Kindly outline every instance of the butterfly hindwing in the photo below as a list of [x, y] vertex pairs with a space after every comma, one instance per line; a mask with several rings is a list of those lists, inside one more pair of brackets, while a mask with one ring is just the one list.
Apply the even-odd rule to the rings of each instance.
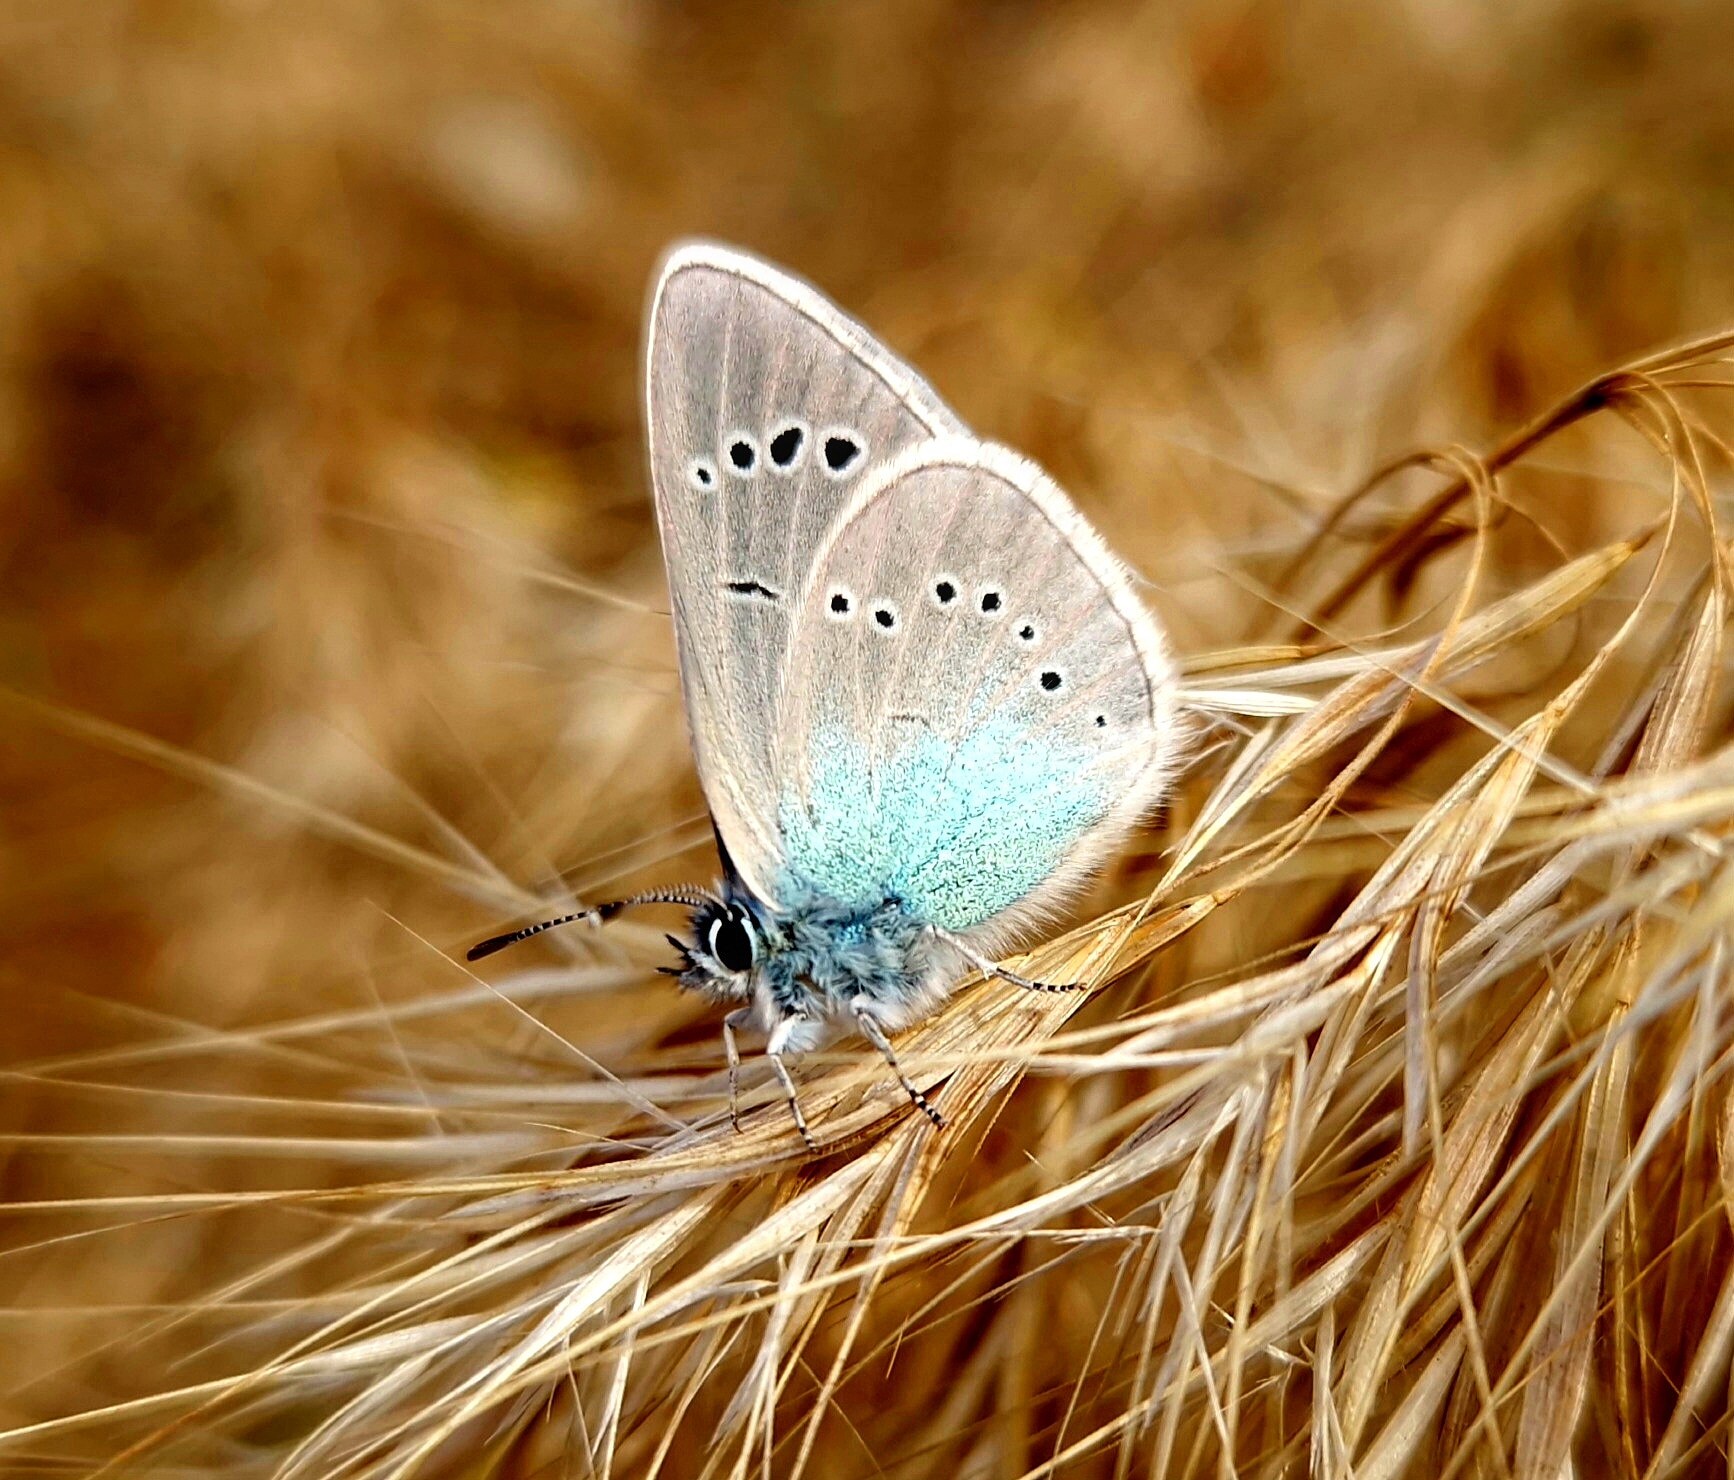
[[893, 896], [922, 922], [991, 938], [993, 922], [1062, 892], [1110, 849], [1154, 800], [1173, 761], [1176, 730], [1171, 659], [1120, 567], [1057, 486], [1028, 461], [995, 447], [958, 437], [921, 446], [865, 481], [823, 546], [804, 590], [788, 657], [779, 722], [780, 825], [788, 890], [810, 889], [865, 908]]
[[739, 251], [703, 243], [679, 247], [662, 265], [651, 310], [646, 363], [647, 420], [656, 508], [671, 592], [685, 702], [699, 773], [720, 832], [747, 886], [768, 899], [779, 853], [774, 729], [794, 612], [817, 550], [847, 502], [888, 463], [936, 435], [962, 434], [962, 425], [918, 376], [806, 284]]

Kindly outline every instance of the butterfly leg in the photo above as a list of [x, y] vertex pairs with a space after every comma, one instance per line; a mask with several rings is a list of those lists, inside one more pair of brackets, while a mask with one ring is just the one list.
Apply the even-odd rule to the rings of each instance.
[[999, 978], [1026, 990], [1056, 993], [1089, 990], [1088, 984], [1079, 982], [1067, 983], [1048, 983], [1024, 977], [992, 962], [949, 931], [936, 930], [934, 934], [961, 952], [971, 964], [985, 975]]
[[748, 1006], [730, 1012], [723, 1018], [723, 1037], [728, 1070], [729, 1112], [732, 1125], [737, 1134], [742, 1130], [738, 1108], [738, 1082], [740, 1062], [735, 1036], [737, 1029], [746, 1026], [752, 1015], [752, 1008]]
[[942, 1114], [907, 1076], [902, 1069], [891, 1044], [883, 1029], [860, 998], [853, 1005], [854, 1015], [861, 1032], [881, 1053], [912, 1102], [926, 1115], [936, 1128], [944, 1128], [946, 1123]]
[[795, 1085], [783, 1057], [783, 1052], [790, 1038], [802, 1019], [795, 1017], [786, 1017], [772, 1028], [765, 1050], [786, 1094], [796, 1126], [810, 1151], [818, 1154], [819, 1145], [809, 1129], [799, 1101]]

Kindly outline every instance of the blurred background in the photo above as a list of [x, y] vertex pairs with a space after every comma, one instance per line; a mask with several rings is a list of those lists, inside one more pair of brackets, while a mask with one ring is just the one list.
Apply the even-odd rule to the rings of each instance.
[[[305, 1106], [291, 1128], [268, 1118], [282, 1086], [336, 1108], [381, 1098], [433, 1115], [478, 1081], [532, 1098], [583, 1076], [557, 1045], [496, 1000], [392, 1017], [383, 1006], [472, 986], [447, 954], [543, 897], [713, 869], [687, 754], [640, 439], [640, 314], [659, 254], [691, 233], [739, 242], [807, 276], [914, 363], [973, 426], [1038, 458], [1151, 584], [1149, 596], [1188, 656], [1255, 638], [1273, 618], [1261, 581], [1379, 461], [1426, 441], [1485, 448], [1588, 377], [1644, 349], [1734, 323], [1734, 9], [1600, 0], [1191, 0], [1187, 3], [632, 4], [622, 0], [368, 0], [289, 5], [260, 0], [0, 6], [0, 1020], [6, 1200], [21, 1203], [409, 1175], [386, 1126], [334, 1159]], [[159, 1383], [125, 1354], [140, 1315], [270, 1257], [271, 1227], [142, 1217], [121, 1204], [99, 1222], [9, 1217], [0, 1271], [0, 1386], [9, 1423], [95, 1407]], [[581, 1006], [587, 1049], [623, 1070], [633, 1044], [607, 1036], [644, 1001], [638, 973]], [[1600, 516], [1561, 465], [1549, 527], [1575, 544]], [[671, 995], [698, 1064], [714, 1061], [714, 1024]], [[476, 1166], [557, 1157], [558, 1145], [489, 1147], [478, 1129]]]

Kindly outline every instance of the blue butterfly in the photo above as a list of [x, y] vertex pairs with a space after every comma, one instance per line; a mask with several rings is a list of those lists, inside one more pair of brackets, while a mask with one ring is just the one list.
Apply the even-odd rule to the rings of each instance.
[[1162, 796], [1175, 766], [1180, 730], [1175, 669], [1160, 629], [1140, 605], [1125, 571], [1055, 483], [1023, 457], [977, 439], [917, 375], [807, 284], [734, 248], [693, 242], [670, 253], [657, 279], [648, 332], [646, 411], [656, 506], [672, 599], [686, 712], [725, 874], [719, 889], [664, 889], [498, 936], [470, 950], [471, 961], [556, 925], [657, 901], [689, 906], [692, 934], [673, 973], [687, 987], [736, 1006], [723, 1020], [734, 1113], [738, 1029], [759, 1028], [803, 1138], [817, 1150], [784, 1058], [843, 1028], [857, 1030], [881, 1051], [914, 1103], [940, 1126], [944, 1118], [900, 1069], [888, 1036], [931, 1013], [971, 968], [1038, 989], [990, 959], [1082, 882]]

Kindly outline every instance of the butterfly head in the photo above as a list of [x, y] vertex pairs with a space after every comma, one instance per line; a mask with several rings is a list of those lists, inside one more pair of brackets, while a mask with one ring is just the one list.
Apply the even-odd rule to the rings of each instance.
[[746, 901], [737, 897], [708, 901], [693, 912], [692, 920], [693, 939], [688, 943], [669, 938], [682, 953], [683, 967], [667, 969], [686, 986], [719, 998], [746, 998], [752, 996], [755, 977], [767, 952], [767, 927]]

